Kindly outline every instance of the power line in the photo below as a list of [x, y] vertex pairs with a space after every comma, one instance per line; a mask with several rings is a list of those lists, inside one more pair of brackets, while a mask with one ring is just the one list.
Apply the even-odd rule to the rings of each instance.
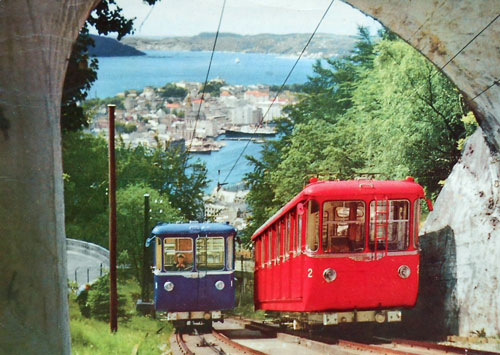
[[[500, 17], [500, 14], [498, 14], [484, 27], [474, 36], [454, 55], [442, 66], [432, 74], [429, 79], [430, 80], [436, 75], [440, 72], [442, 73], [444, 68], [449, 64], [459, 55], [487, 29]], [[473, 101], [478, 97], [495, 85], [499, 85], [499, 80], [496, 80], [489, 86], [474, 97], [471, 101]], [[415, 86], [413, 92], [410, 93], [410, 96], [414, 94], [418, 96], [417, 91], [421, 89], [425, 85], [425, 83], [416, 88]], [[397, 64], [399, 64], [394, 57], [394, 56], [389, 53], [391, 58]], [[412, 80], [406, 72], [405, 74], [411, 83]]]
[[500, 17], [500, 14], [499, 14], [492, 20], [478, 33], [463, 47], [450, 59], [440, 68], [440, 72], [442, 70], [450, 63], [460, 54], [476, 39], [491, 25]]
[[207, 84], [215, 51], [217, 42], [219, 35], [221, 24], [226, 4], [226, 0], [224, 0], [222, 8], [216, 33], [211, 54], [208, 68], [205, 79], [201, 97], [196, 117], [193, 131], [189, 147], [188, 148], [188, 153], [191, 148], [196, 132], [197, 123], [199, 119], [199, 117], [205, 94]]
[[[271, 103], [263, 116], [259, 121], [254, 131], [254, 135], [256, 133], [258, 128], [263, 122], [268, 113], [278, 97], [299, 61], [305, 52], [321, 24], [335, 0], [332, 0], [324, 12], [316, 27], [296, 60], [274, 97]], [[246, 144], [228, 173], [225, 178], [222, 184], [226, 183], [227, 180], [246, 150], [251, 141], [252, 140], [248, 140], [247, 144]]]
[[156, 3], [152, 5], [151, 6], [151, 7], [149, 11], [146, 16], [141, 23], [141, 25], [139, 27], [138, 32], [140, 32], [141, 31], [143, 26], [148, 19], [152, 13], [156, 4]]
[[480, 96], [486, 92], [494, 86], [496, 85], [500, 85], [500, 79], [497, 79], [490, 85], [485, 89], [483, 90], [473, 98], [470, 100], [473, 101]]

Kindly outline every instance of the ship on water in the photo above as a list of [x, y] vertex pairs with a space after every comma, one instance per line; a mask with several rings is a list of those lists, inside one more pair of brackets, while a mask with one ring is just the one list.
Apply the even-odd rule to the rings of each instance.
[[235, 137], [275, 137], [276, 133], [273, 127], [267, 126], [257, 126], [259, 127], [248, 125], [243, 126], [232, 126], [225, 129], [225, 136], [230, 138]]

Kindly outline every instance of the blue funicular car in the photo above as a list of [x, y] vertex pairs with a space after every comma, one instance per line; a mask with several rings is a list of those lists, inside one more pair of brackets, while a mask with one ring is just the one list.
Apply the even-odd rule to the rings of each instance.
[[203, 323], [209, 325], [214, 321], [223, 321], [222, 311], [234, 308], [235, 302], [235, 287], [234, 264], [236, 229], [228, 224], [190, 222], [192, 223], [174, 224], [163, 223], [157, 225], [153, 230], [150, 240], [155, 239], [154, 264], [154, 301], [156, 311], [166, 313], [167, 320], [171, 320], [176, 327]]

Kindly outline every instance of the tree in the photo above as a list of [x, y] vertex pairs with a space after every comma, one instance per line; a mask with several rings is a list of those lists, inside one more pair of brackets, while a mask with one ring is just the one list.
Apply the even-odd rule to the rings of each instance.
[[[149, 193], [150, 205], [150, 215], [151, 221], [150, 226], [151, 230], [155, 224], [159, 222], [178, 222], [183, 220], [181, 213], [171, 205], [167, 196], [161, 194], [154, 189], [144, 184], [133, 184], [117, 191], [117, 234], [119, 235], [117, 248], [119, 252], [126, 250], [128, 257], [128, 263], [130, 264], [133, 275], [141, 285], [141, 288], [144, 287], [142, 278], [143, 262], [143, 248], [145, 240], [144, 231], [144, 195]], [[148, 260], [148, 265], [151, 265], [152, 260]]]
[[[66, 216], [66, 234], [73, 238], [89, 241], [106, 247], [108, 243], [107, 239], [108, 227], [108, 204], [107, 189], [108, 185], [107, 160], [107, 141], [103, 138], [80, 132], [68, 132], [63, 144]], [[163, 145], [159, 143], [154, 149], [141, 145], [133, 147], [118, 143], [116, 155], [117, 161], [117, 187], [118, 191], [141, 183], [162, 195], [162, 200], [168, 200], [176, 211], [186, 220], [194, 220], [200, 217], [203, 207], [203, 192], [207, 184], [206, 171], [204, 164], [190, 160], [188, 153], [168, 144]]]
[[253, 214], [246, 236], [250, 235], [275, 212], [301, 190], [309, 175], [334, 175], [342, 179], [351, 178], [360, 172], [379, 172], [392, 179], [402, 179], [409, 175], [414, 176], [432, 195], [440, 191], [440, 181], [445, 179], [460, 156], [460, 147], [467, 135], [472, 133], [474, 124], [459, 92], [450, 81], [414, 49], [388, 32], [384, 32], [376, 44], [364, 29], [360, 28], [359, 40], [350, 56], [345, 58], [327, 61], [326, 66], [319, 62], [314, 65], [315, 75], [309, 79], [298, 104], [286, 107], [284, 111], [287, 116], [277, 120], [278, 140], [264, 145], [262, 160], [250, 159], [256, 170], [245, 177], [249, 187], [248, 202]]
[[391, 178], [400, 179], [412, 174], [431, 194], [437, 194], [441, 187], [438, 183], [446, 178], [462, 153], [458, 148], [458, 143], [473, 131], [461, 120], [467, 113], [467, 109], [459, 92], [454, 85], [418, 52], [402, 41], [383, 40], [377, 46], [377, 55], [372, 68], [363, 79], [359, 81], [353, 95], [353, 106], [344, 117], [345, 124], [353, 128], [355, 139], [364, 152], [367, 169], [384, 173]]
[[168, 83], [160, 90], [159, 91], [161, 97], [166, 98], [175, 98], [183, 100], [186, 96], [188, 92], [185, 88], [180, 87], [173, 83]]
[[203, 87], [201, 91], [203, 91], [206, 93], [204, 94], [209, 94], [212, 96], [220, 96], [220, 88], [225, 85], [225, 83], [220, 81], [212, 81], [214, 80], [210, 81], [204, 86]]
[[71, 238], [80, 239], [95, 243], [107, 248], [108, 218], [108, 198], [107, 194], [108, 184], [108, 164], [107, 155], [108, 147], [105, 139], [81, 132], [68, 132], [63, 142], [63, 154], [64, 166], [66, 235]]
[[194, 220], [200, 218], [203, 210], [203, 192], [207, 184], [207, 173], [205, 165], [199, 161], [192, 161], [187, 152], [180, 147], [167, 142], [163, 144], [158, 141], [155, 149], [143, 146], [132, 147], [124, 145], [119, 146], [117, 152], [118, 188], [123, 188], [131, 184], [135, 184], [139, 182], [144, 182], [167, 197], [174, 208], [178, 209], [187, 220]]
[[[109, 320], [110, 310], [110, 290], [109, 275], [102, 275], [96, 282], [95, 280], [88, 292], [88, 295], [86, 303], [86, 310], [89, 316], [93, 318], [105, 321], [105, 320]], [[122, 293], [118, 292], [117, 302], [118, 300], [118, 317], [126, 317], [126, 312], [125, 308], [126, 302], [126, 297]]]

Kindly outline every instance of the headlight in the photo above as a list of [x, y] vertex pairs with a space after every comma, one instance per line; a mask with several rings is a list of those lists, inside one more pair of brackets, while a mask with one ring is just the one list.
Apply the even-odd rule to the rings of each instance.
[[405, 279], [409, 277], [411, 273], [409, 266], [405, 265], [401, 265], [398, 269], [398, 274], [401, 278]]
[[173, 290], [174, 288], [174, 284], [172, 282], [168, 281], [164, 283], [164, 289], [169, 292]]
[[384, 312], [377, 312], [375, 315], [375, 321], [378, 323], [384, 323], [386, 320], [386, 316]]
[[330, 268], [328, 268], [324, 270], [323, 274], [324, 278], [327, 282], [331, 282], [335, 280], [337, 275], [335, 270]]
[[225, 286], [224, 282], [220, 280], [216, 282], [215, 285], [216, 289], [219, 290], [223, 290]]

